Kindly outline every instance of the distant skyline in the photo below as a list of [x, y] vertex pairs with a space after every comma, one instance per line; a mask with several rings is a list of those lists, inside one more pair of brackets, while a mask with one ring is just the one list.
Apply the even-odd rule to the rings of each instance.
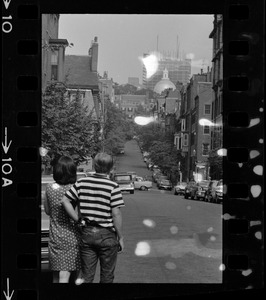
[[176, 56], [179, 48], [179, 54], [185, 58], [188, 54], [192, 59], [192, 74], [200, 73], [201, 68], [206, 71], [208, 66], [211, 67], [212, 53], [212, 40], [209, 35], [213, 29], [214, 15], [171, 15], [107, 14], [60, 14], [59, 23], [59, 38], [67, 39], [69, 43], [73, 43], [74, 46], [66, 48], [66, 55], [88, 55], [88, 51], [91, 45], [91, 41], [97, 36], [99, 45], [98, 64], [98, 71], [101, 76], [107, 70], [109, 78], [120, 84], [128, 83], [128, 77], [138, 77], [141, 84], [142, 82], [142, 63], [140, 59], [145, 52], [154, 51], [164, 52]]

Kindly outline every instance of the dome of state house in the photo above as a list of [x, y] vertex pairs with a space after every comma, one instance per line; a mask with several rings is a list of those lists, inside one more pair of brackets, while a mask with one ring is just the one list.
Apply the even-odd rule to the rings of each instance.
[[157, 83], [156, 84], [154, 88], [154, 92], [160, 94], [166, 89], [170, 89], [175, 90], [176, 88], [176, 87], [173, 82], [171, 82], [168, 76], [168, 72], [166, 68], [163, 72], [163, 78]]

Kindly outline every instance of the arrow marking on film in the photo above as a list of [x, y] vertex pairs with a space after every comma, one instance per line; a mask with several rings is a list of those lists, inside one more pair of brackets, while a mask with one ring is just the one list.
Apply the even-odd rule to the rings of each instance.
[[7, 138], [7, 127], [5, 127], [5, 144], [2, 143], [3, 151], [4, 149], [4, 151], [6, 155], [12, 142], [12, 139], [9, 143], [8, 145]]
[[7, 278], [7, 295], [5, 291], [3, 291], [3, 292], [5, 296], [6, 300], [11, 300], [12, 296], [13, 296], [14, 290], [12, 292], [10, 296], [9, 291], [9, 278]]

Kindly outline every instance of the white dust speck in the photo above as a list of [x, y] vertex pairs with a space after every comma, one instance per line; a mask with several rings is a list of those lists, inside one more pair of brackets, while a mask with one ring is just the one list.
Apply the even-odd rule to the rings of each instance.
[[139, 242], [136, 247], [135, 251], [135, 255], [140, 256], [144, 256], [149, 254], [150, 252], [150, 247], [149, 243], [145, 242], [144, 240], [143, 242]]
[[218, 156], [227, 156], [227, 149], [223, 148], [222, 148], [218, 150], [217, 151]]
[[207, 232], [212, 232], [214, 230], [213, 227], [209, 227], [207, 230]]
[[263, 173], [263, 167], [260, 165], [258, 165], [253, 168], [254, 173], [258, 175], [262, 175]]
[[253, 272], [251, 271], [253, 270], [250, 269], [242, 271], [242, 275], [245, 276], [247, 276], [251, 274]]
[[223, 215], [222, 216], [222, 217], [224, 220], [235, 219], [235, 216], [231, 216], [231, 215], [227, 213]]
[[152, 228], [156, 226], [156, 225], [154, 221], [149, 219], [145, 219], [144, 221], [143, 219], [143, 224], [147, 226], [147, 227], [151, 227]]
[[170, 232], [173, 234], [177, 234], [178, 232], [178, 227], [176, 226], [171, 226], [170, 228]]
[[260, 123], [260, 118], [255, 118], [250, 120], [249, 128], [256, 125]]
[[259, 221], [250, 221], [250, 226], [252, 226], [261, 225], [262, 223], [262, 222], [258, 220]]
[[224, 271], [225, 269], [225, 265], [223, 264], [222, 263], [219, 267], [220, 272], [221, 271]]
[[255, 237], [260, 240], [262, 239], [262, 235], [260, 231], [259, 231], [255, 233]]
[[250, 158], [253, 159], [259, 155], [261, 153], [259, 151], [255, 150], [251, 150], [250, 153]]
[[251, 193], [254, 198], [258, 197], [261, 193], [261, 186], [259, 185], [252, 185], [251, 188]]

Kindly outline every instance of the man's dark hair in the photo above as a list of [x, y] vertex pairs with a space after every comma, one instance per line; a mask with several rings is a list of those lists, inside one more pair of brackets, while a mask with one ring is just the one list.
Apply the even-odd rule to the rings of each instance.
[[94, 167], [96, 172], [99, 173], [103, 173], [108, 174], [111, 170], [113, 166], [113, 160], [112, 156], [106, 153], [100, 152], [102, 153], [98, 153], [94, 158]]
[[65, 185], [69, 184], [73, 184], [76, 182], [77, 178], [77, 167], [72, 158], [67, 156], [61, 156], [57, 161], [53, 168], [53, 177], [55, 181], [59, 184]]

